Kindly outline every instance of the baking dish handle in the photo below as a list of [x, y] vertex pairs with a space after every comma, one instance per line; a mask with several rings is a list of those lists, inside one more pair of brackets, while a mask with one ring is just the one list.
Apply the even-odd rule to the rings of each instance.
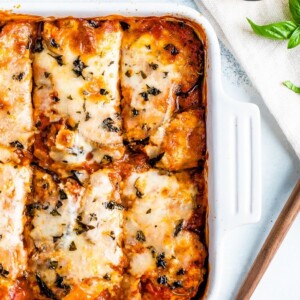
[[261, 214], [261, 147], [260, 124], [260, 112], [256, 105], [249, 103], [235, 101], [226, 96], [222, 109], [222, 146], [222, 151], [225, 151], [225, 158], [223, 168], [223, 187], [228, 200], [225, 210], [226, 214], [225, 219], [227, 229], [245, 224], [258, 222]]

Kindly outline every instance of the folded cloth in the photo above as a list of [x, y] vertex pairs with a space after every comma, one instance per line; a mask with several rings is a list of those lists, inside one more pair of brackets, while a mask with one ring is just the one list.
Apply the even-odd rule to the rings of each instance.
[[250, 79], [261, 95], [270, 111], [276, 120], [300, 159], [300, 94], [296, 94], [281, 84], [283, 81], [290, 80], [300, 87], [300, 46], [289, 50], [287, 48], [287, 41], [276, 41], [263, 38], [254, 34], [246, 19], [248, 17], [259, 25], [292, 19], [288, 6], [288, 0], [271, 0], [253, 1], [231, 0], [194, 0], [202, 12], [212, 24], [222, 42], [231, 50], [247, 73]]

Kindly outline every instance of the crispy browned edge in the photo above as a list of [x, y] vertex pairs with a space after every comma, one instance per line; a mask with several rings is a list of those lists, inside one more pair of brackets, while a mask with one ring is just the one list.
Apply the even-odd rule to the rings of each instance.
[[[202, 89], [202, 97], [206, 112], [205, 117], [205, 121], [207, 125], [207, 112], [208, 114], [207, 105], [207, 77], [208, 59], [207, 54], [208, 42], [206, 34], [204, 28], [199, 24], [189, 19], [183, 17], [177, 16], [166, 15], [164, 16], [159, 16], [162, 18], [179, 21], [183, 21], [192, 28], [203, 43], [204, 51], [204, 75]], [[14, 13], [8, 10], [9, 11], [0, 11], [0, 25], [5, 22], [12, 21], [16, 21], [20, 22], [24, 21], [31, 22], [50, 21], [56, 19], [64, 19], [72, 17], [58, 18], [53, 16], [45, 17], [37, 16], [33, 15], [19, 14]], [[207, 140], [206, 142], [206, 159], [203, 172], [205, 181], [204, 196], [204, 202], [207, 203], [206, 217], [205, 238], [205, 245], [208, 249], [209, 241], [209, 230], [208, 219], [209, 213], [208, 190], [208, 183], [209, 163], [208, 165], [209, 153], [207, 147]], [[207, 266], [207, 277], [204, 281], [204, 289], [202, 283], [197, 294], [194, 298], [196, 300], [200, 300], [205, 298], [207, 294], [210, 282], [209, 276], [210, 272], [210, 266], [208, 262], [209, 254], [209, 250], [206, 264]], [[123, 18], [121, 19], [125, 21], [132, 18], [139, 19], [150, 19], [158, 16], [140, 17], [133, 16], [129, 17], [125, 17], [121, 15], [108, 15], [110, 16], [97, 17], [97, 19], [113, 20]]]

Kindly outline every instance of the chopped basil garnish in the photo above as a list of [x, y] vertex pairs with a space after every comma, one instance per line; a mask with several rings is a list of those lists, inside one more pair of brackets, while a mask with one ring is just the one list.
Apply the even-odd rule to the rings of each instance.
[[139, 73], [143, 79], [146, 79], [147, 77], [147, 75], [142, 71], [139, 72]]
[[139, 115], [139, 111], [137, 109], [133, 108], [132, 111], [132, 115], [135, 116]]
[[3, 267], [2, 263], [0, 263], [0, 276], [5, 277], [3, 278], [7, 278], [8, 274], [9, 276], [9, 271], [5, 270]]
[[183, 287], [182, 282], [180, 281], [176, 281], [172, 283], [171, 289], [175, 289], [178, 288]]
[[179, 219], [181, 220], [177, 221], [174, 232], [174, 237], [178, 236], [179, 232], [183, 229], [183, 219]]
[[74, 241], [72, 241], [69, 247], [69, 251], [73, 251], [77, 250], [77, 248]]
[[113, 210], [115, 209], [122, 210], [124, 209], [124, 206], [120, 204], [115, 202], [116, 201], [108, 201], [110, 202], [105, 202], [104, 205], [106, 209]]
[[152, 63], [149, 64], [149, 65], [153, 70], [157, 70], [158, 68], [158, 64]]
[[56, 207], [55, 209], [54, 209], [49, 213], [53, 216], [61, 216], [61, 214], [57, 211]]
[[60, 46], [60, 45], [56, 43], [56, 42], [52, 37], [50, 40], [50, 45], [54, 48], [59, 48]]
[[152, 246], [148, 246], [147, 249], [149, 249], [151, 253], [153, 258], [155, 258], [157, 253], [156, 249]]
[[26, 215], [30, 217], [34, 217], [34, 214], [35, 210], [46, 209], [48, 209], [49, 206], [46, 204], [44, 207], [41, 203], [37, 202], [34, 202], [36, 203], [33, 203], [26, 205]]
[[64, 190], [62, 189], [60, 189], [59, 192], [60, 199], [63, 200], [68, 199], [68, 197]]
[[97, 217], [96, 213], [90, 213], [90, 221], [95, 221], [93, 220], [97, 221]]
[[147, 86], [148, 90], [147, 88], [147, 92], [150, 96], [151, 95], [155, 96], [161, 93], [161, 91], [154, 87]]
[[104, 155], [101, 161], [101, 163], [106, 164], [107, 163], [111, 163], [112, 161], [112, 157], [108, 155]]
[[140, 96], [146, 101], [148, 101], [149, 100], [148, 95], [148, 93], [146, 92], [142, 92], [138, 95], [142, 95]]
[[41, 295], [43, 295], [53, 300], [57, 300], [57, 298], [50, 288], [48, 288], [48, 287], [44, 281], [43, 281], [38, 273], [36, 273], [36, 280], [38, 284], [40, 291]]
[[58, 200], [55, 207], [58, 209], [59, 208], [64, 204], [59, 200]]
[[48, 55], [55, 59], [57, 61], [58, 65], [62, 66], [63, 64], [63, 62], [62, 57], [64, 56], [60, 55], [56, 55], [49, 53], [48, 54]]
[[25, 72], [21, 72], [18, 74], [16, 74], [12, 76], [12, 79], [19, 81], [20, 81], [24, 78], [25, 74]]
[[82, 73], [84, 69], [88, 67], [88, 66], [84, 64], [85, 63], [81, 61], [80, 56], [78, 56], [76, 60], [73, 63], [73, 68], [72, 70], [77, 76], [78, 77], [82, 76], [84, 80], [84, 77]]
[[157, 278], [157, 283], [162, 285], [166, 285], [168, 283], [168, 279], [167, 279], [166, 275], [164, 275]]
[[64, 282], [64, 277], [63, 277], [58, 274], [56, 274], [56, 278], [55, 283], [56, 287], [64, 290], [64, 295], [66, 295], [70, 292], [71, 288], [70, 285], [64, 283], [63, 280]]
[[181, 268], [177, 271], [176, 275], [179, 275], [177, 276], [182, 275], [183, 275], [187, 272], [182, 268]]
[[110, 231], [109, 236], [113, 239], [111, 240], [115, 240], [116, 236], [115, 238], [115, 234], [114, 231]]
[[149, 99], [149, 95], [151, 95], [156, 96], [160, 94], [161, 92], [160, 90], [154, 87], [151, 87], [147, 85], [147, 89], [146, 93], [145, 91], [140, 93], [141, 97], [146, 101], [150, 100]]
[[22, 143], [21, 143], [17, 140], [12, 142], [11, 141], [10, 146], [20, 149], [24, 149], [24, 147]]
[[141, 230], [138, 230], [136, 234], [136, 240], [143, 243], [144, 242], [146, 241], [146, 238], [144, 234]]
[[156, 259], [156, 263], [157, 267], [160, 267], [164, 269], [166, 268], [165, 253], [164, 252], [160, 253], [159, 255], [157, 255]]
[[60, 100], [60, 98], [58, 96], [54, 95], [53, 94], [52, 98], [55, 102], [59, 102]]
[[81, 218], [82, 217], [78, 216], [76, 221], [77, 223], [77, 224], [74, 230], [75, 231], [77, 235], [79, 235], [90, 230], [96, 229], [95, 228], [95, 226], [89, 225], [82, 222], [81, 223]]
[[136, 192], [136, 196], [139, 198], [141, 198], [145, 195], [135, 186]]
[[86, 113], [85, 121], [89, 121], [87, 120], [91, 119], [90, 113], [88, 112], [86, 112]]
[[114, 120], [111, 118], [109, 117], [103, 120], [103, 124], [102, 127], [107, 130], [111, 132], [119, 132], [119, 128], [116, 126], [114, 126]]
[[58, 261], [51, 260], [50, 259], [48, 268], [51, 269], [55, 270], [58, 266]]
[[59, 235], [61, 236], [54, 236], [52, 237], [53, 239], [54, 244], [56, 242], [61, 238], [62, 238], [64, 234]]
[[110, 93], [105, 89], [101, 88], [99, 92], [101, 95], [107, 95]]
[[171, 55], [177, 55], [179, 52], [177, 48], [172, 44], [168, 44], [163, 48], [168, 51], [169, 51]]
[[131, 71], [129, 70], [128, 69], [125, 73], [125, 74], [127, 77], [131, 77]]

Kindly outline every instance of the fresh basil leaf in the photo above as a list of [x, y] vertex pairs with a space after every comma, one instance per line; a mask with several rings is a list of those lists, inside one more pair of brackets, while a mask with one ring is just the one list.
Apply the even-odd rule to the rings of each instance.
[[300, 27], [298, 27], [293, 33], [289, 40], [288, 45], [288, 49], [290, 49], [294, 48], [300, 44]]
[[292, 16], [295, 21], [295, 22], [299, 24], [300, 22], [300, 1], [298, 0], [289, 0], [289, 8]]
[[284, 82], [283, 81], [283, 85], [287, 87], [289, 89], [296, 93], [300, 93], [300, 87], [299, 87], [295, 85], [290, 81], [289, 80]]
[[252, 28], [255, 33], [259, 35], [270, 39], [279, 40], [289, 39], [294, 31], [296, 30], [298, 26], [292, 21], [286, 21], [264, 25], [261, 26], [256, 24], [249, 19], [247, 18], [248, 21]]

